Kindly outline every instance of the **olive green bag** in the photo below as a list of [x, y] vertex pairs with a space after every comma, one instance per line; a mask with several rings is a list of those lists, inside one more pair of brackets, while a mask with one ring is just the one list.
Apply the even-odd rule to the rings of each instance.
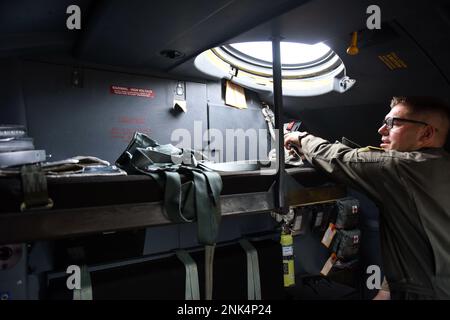
[[219, 174], [202, 165], [202, 154], [191, 149], [181, 149], [169, 144], [160, 146], [156, 141], [141, 133], [136, 132], [126, 149], [116, 161], [116, 165], [130, 174], [145, 174], [155, 179], [164, 192], [164, 212], [167, 218], [173, 222], [198, 222], [198, 240], [200, 244], [211, 245], [216, 243], [221, 219], [220, 204], [220, 195], [222, 188], [222, 182]]

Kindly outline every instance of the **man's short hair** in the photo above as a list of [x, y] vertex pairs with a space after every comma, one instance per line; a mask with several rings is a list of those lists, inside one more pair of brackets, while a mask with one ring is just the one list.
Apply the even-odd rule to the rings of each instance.
[[390, 106], [392, 108], [400, 103], [409, 107], [413, 113], [435, 112], [440, 114], [446, 117], [450, 122], [450, 108], [448, 104], [442, 99], [436, 97], [426, 96], [396, 96], [392, 98]]

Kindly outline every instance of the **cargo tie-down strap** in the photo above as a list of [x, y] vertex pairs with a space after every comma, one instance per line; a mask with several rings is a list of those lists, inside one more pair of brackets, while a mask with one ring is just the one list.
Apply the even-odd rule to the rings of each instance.
[[212, 300], [213, 286], [213, 263], [214, 259], [215, 245], [205, 245], [205, 296], [206, 300]]
[[[220, 175], [205, 166], [200, 162], [202, 155], [195, 151], [186, 149], [182, 150], [171, 145], [160, 145], [155, 141], [144, 134], [136, 132], [126, 149], [116, 161], [116, 165], [131, 174], [145, 174], [155, 179], [164, 192], [164, 215], [173, 222], [198, 222], [198, 242], [205, 245], [206, 266], [205, 270], [206, 299], [212, 299], [212, 272], [214, 249], [218, 234], [221, 217], [220, 206], [220, 195], [222, 188], [222, 181]], [[182, 175], [186, 180], [182, 182]]]
[[47, 181], [44, 172], [39, 164], [32, 164], [30, 165], [25, 165], [21, 167], [20, 172], [22, 184], [23, 196], [23, 201], [19, 209], [22, 211], [33, 209], [49, 209], [53, 207], [53, 201], [49, 198], [47, 188]]
[[80, 276], [80, 289], [74, 289], [73, 292], [73, 300], [93, 300], [92, 286], [91, 281], [90, 274], [86, 265], [82, 265], [81, 267]]
[[260, 278], [258, 256], [257, 251], [255, 247], [246, 239], [239, 240], [239, 242], [242, 247], [246, 253], [247, 259], [247, 284], [248, 300], [261, 300], [261, 293]]
[[176, 251], [176, 255], [183, 263], [185, 267], [186, 275], [185, 280], [186, 278], [185, 285], [185, 300], [199, 300], [200, 298], [199, 286], [198, 271], [197, 266], [195, 262], [189, 254], [184, 250]]

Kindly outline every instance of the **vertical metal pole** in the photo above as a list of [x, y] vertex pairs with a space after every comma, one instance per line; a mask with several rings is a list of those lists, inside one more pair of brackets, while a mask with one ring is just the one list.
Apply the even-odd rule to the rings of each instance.
[[281, 213], [287, 213], [287, 208], [286, 208], [284, 187], [285, 183], [285, 168], [284, 145], [284, 135], [282, 118], [283, 114], [282, 85], [281, 64], [280, 45], [281, 37], [275, 35], [272, 39], [272, 52], [273, 60], [272, 64], [273, 76], [274, 108], [275, 124], [275, 131], [278, 137], [277, 154], [277, 169], [275, 187], [275, 209]]

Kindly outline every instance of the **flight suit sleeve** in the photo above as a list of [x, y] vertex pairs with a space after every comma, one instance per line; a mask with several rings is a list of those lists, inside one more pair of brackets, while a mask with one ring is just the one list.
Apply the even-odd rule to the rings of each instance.
[[309, 162], [316, 167], [320, 168], [329, 174], [335, 179], [356, 189], [367, 193], [377, 200], [382, 200], [378, 191], [380, 187], [380, 178], [390, 172], [386, 168], [391, 160], [383, 151], [369, 148], [353, 149], [339, 142], [331, 143], [321, 138], [309, 135], [301, 139], [301, 151]]

